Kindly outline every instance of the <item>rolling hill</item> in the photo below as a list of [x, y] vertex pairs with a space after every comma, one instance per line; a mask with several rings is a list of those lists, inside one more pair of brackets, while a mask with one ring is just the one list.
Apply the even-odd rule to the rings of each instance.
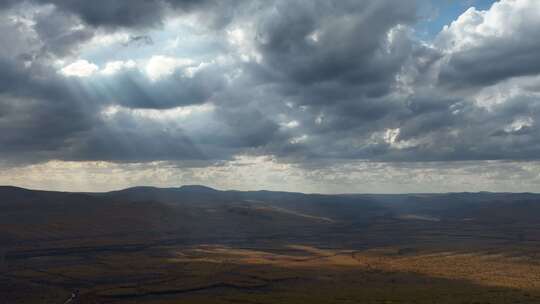
[[[14, 303], [41, 303], [45, 298], [54, 302], [63, 301], [74, 288], [82, 289], [82, 303], [172, 303], [180, 299], [188, 303], [213, 303], [211, 299], [232, 297], [233, 302], [250, 302], [253, 295], [265, 303], [273, 303], [277, 298], [311, 302], [335, 303], [334, 295], [357, 301], [371, 296], [375, 304], [389, 300], [400, 304], [399, 299], [413, 299], [419, 303], [452, 303], [455, 298], [493, 303], [513, 296], [526, 302], [534, 297], [540, 300], [540, 280], [536, 279], [540, 240], [540, 195], [528, 193], [464, 193], [381, 195], [361, 194], [329, 195], [263, 191], [222, 191], [202, 186], [184, 186], [176, 188], [137, 187], [105, 193], [80, 193], [37, 191], [11, 187], [0, 187], [0, 283], [0, 297]], [[427, 286], [438, 292], [419, 300], [415, 296]], [[320, 290], [326, 293], [312, 296], [310, 290]]]

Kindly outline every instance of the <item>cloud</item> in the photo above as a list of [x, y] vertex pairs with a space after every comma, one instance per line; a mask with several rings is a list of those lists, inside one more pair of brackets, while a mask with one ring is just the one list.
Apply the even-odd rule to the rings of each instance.
[[[223, 8], [235, 4], [231, 1], [199, 0], [135, 0], [125, 1], [121, 0], [99, 1], [99, 3], [82, 0], [27, 0], [28, 3], [42, 5], [53, 5], [59, 12], [75, 16], [80, 19], [89, 26], [97, 28], [99, 27], [111, 29], [125, 28], [142, 29], [161, 26], [167, 14], [172, 11], [176, 13], [187, 13], [198, 10], [206, 10], [210, 7], [221, 7], [224, 12]], [[207, 20], [214, 26], [224, 24], [230, 17], [230, 12], [226, 14], [212, 14], [213, 10], [205, 13]], [[19, 5], [21, 1], [4, 0], [0, 5], [0, 10]]]
[[139, 45], [152, 45], [153, 43], [153, 41], [151, 37], [147, 35], [133, 35], [131, 36], [130, 36], [128, 41], [123, 44], [125, 46], [134, 45], [132, 44]]
[[158, 80], [163, 77], [170, 76], [179, 68], [186, 68], [194, 65], [194, 61], [190, 59], [184, 58], [176, 58], [158, 55], [151, 57], [146, 66], [146, 72], [149, 78], [153, 81]]
[[3, 5], [0, 27], [2, 47], [0, 53], [0, 157], [6, 162], [17, 165], [55, 160], [74, 161], [105, 161], [125, 164], [159, 161], [193, 161], [209, 163], [233, 160], [241, 155], [252, 157], [270, 157], [277, 163], [309, 170], [315, 163], [364, 161], [383, 163], [454, 162], [473, 160], [536, 160], [540, 154], [540, 81], [538, 32], [537, 1], [501, 0], [484, 12], [470, 8], [431, 41], [420, 41], [414, 30], [421, 2], [412, 0], [320, 1], [223, 1], [111, 1], [98, 5], [87, 1], [35, 0], [23, 4]]
[[81, 0], [71, 1], [73, 0], [37, 0], [36, 2], [42, 4], [53, 4], [58, 10], [74, 14], [80, 18], [88, 25], [96, 27], [132, 27], [137, 28], [155, 26], [161, 23], [165, 9], [163, 1], [151, 0], [135, 0], [127, 2], [118, 0], [106, 1], [101, 1], [98, 3]]
[[118, 61], [107, 62], [106, 66], [100, 72], [105, 75], [113, 75], [124, 69], [129, 69], [136, 68], [137, 65], [135, 61], [131, 60], [123, 61], [120, 60]]
[[[277, 0], [274, 9], [261, 16], [256, 46], [263, 57], [261, 72], [272, 80], [291, 81], [301, 86], [315, 85], [319, 83], [334, 82], [359, 86], [365, 86], [365, 95], [382, 95], [392, 82], [393, 75], [399, 70], [409, 47], [409, 42], [400, 26], [414, 22], [416, 14], [414, 1], [402, 1], [398, 3], [385, 1], [365, 1], [360, 3], [353, 1], [343, 1], [338, 4], [324, 1], [300, 2], [292, 3]], [[311, 39], [316, 32], [317, 41]]]
[[540, 181], [540, 162], [502, 162], [498, 161], [421, 163], [332, 162], [331, 166], [321, 166], [320, 161], [313, 167], [304, 169], [290, 164], [283, 164], [270, 157], [252, 157], [243, 155], [226, 162], [195, 162], [191, 161], [175, 162], [166, 161], [130, 164], [124, 163], [94, 162], [64, 162], [54, 161], [16, 168], [0, 170], [0, 184], [17, 184], [28, 188], [70, 191], [106, 191], [141, 185], [173, 187], [183, 184], [204, 184], [220, 189], [296, 191], [315, 193], [411, 193], [434, 192], [488, 191], [503, 192], [507, 191], [528, 192], [538, 192]]
[[98, 66], [94, 64], [89, 62], [86, 60], [80, 59], [62, 68], [60, 71], [63, 75], [68, 76], [84, 77], [88, 77], [95, 73], [95, 72], [99, 70]]
[[80, 19], [75, 16], [69, 15], [50, 7], [36, 8], [29, 8], [35, 11], [32, 22], [36, 23], [31, 27], [42, 45], [40, 53], [44, 55], [51, 55], [61, 57], [75, 53], [81, 44], [89, 40], [95, 35], [95, 31], [82, 23]]
[[485, 11], [479, 11], [471, 7], [450, 25], [445, 27], [436, 39], [436, 45], [446, 53], [445, 64], [441, 70], [439, 78], [442, 83], [450, 86], [463, 87], [492, 85], [509, 78], [536, 74], [540, 73], [540, 64], [536, 55], [540, 47], [540, 34], [535, 29], [540, 26], [540, 2], [532, 0], [502, 0], [494, 3], [490, 9]]

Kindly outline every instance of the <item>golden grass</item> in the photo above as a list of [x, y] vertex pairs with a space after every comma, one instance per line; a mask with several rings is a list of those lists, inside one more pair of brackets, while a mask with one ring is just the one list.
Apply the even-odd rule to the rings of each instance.
[[193, 260], [215, 263], [230, 263], [258, 265], [269, 265], [287, 268], [333, 268], [337, 267], [364, 270], [377, 270], [389, 272], [409, 272], [432, 277], [456, 280], [466, 280], [480, 285], [504, 287], [535, 291], [540, 290], [540, 266], [527, 257], [523, 256], [515, 256], [503, 253], [481, 252], [430, 252], [411, 255], [398, 255], [398, 248], [384, 248], [362, 251], [321, 249], [309, 246], [289, 245], [289, 249], [304, 251], [305, 255], [298, 255], [276, 254], [263, 251], [230, 248], [221, 246], [203, 246], [196, 248], [194, 252], [202, 253], [203, 257], [197, 258], [184, 257], [175, 261], [186, 262]]
[[[254, 249], [248, 249], [214, 245], [203, 245], [191, 247], [165, 247], [130, 253], [110, 253], [97, 255], [87, 260], [71, 261], [69, 265], [62, 265], [66, 258], [60, 257], [50, 258], [50, 267], [43, 261], [29, 259], [19, 265], [11, 265], [9, 275], [21, 282], [47, 282], [41, 290], [54, 290], [54, 293], [46, 293], [43, 303], [55, 303], [69, 295], [71, 285], [80, 288], [86, 303], [146, 303], [161, 304], [184, 303], [448, 303], [540, 303], [540, 266], [528, 257], [509, 253], [488, 251], [433, 251], [421, 250], [405, 254], [397, 248], [383, 248], [361, 251], [338, 249], [325, 249], [296, 244], [283, 247]], [[29, 295], [26, 299], [22, 297], [14, 303], [36, 303], [36, 297]]]

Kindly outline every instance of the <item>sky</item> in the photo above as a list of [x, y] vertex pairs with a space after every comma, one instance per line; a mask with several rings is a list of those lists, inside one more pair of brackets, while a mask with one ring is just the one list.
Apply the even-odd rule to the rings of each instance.
[[479, 191], [540, 192], [540, 4], [538, 0], [399, 0], [93, 0], [4, 0], [0, 4], [0, 184], [39, 189], [74, 191], [105, 191], [139, 185], [174, 187], [187, 184], [202, 184], [221, 189], [260, 189], [328, 193], [391, 193]]

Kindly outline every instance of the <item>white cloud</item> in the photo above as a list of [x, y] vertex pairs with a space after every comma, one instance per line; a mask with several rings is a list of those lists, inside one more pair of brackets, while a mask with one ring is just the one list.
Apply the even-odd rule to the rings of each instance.
[[300, 124], [298, 121], [294, 120], [292, 121], [291, 121], [284, 123], [280, 124], [285, 128], [290, 128], [288, 129], [296, 128], [301, 125]]
[[99, 70], [99, 67], [96, 65], [87, 61], [88, 60], [82, 60], [80, 59], [66, 66], [60, 70], [60, 74], [61, 73], [66, 76], [84, 77], [88, 77], [92, 75]]
[[309, 136], [305, 134], [300, 136], [292, 138], [291, 138], [289, 142], [292, 144], [300, 144], [304, 143], [308, 141], [309, 137]]
[[113, 33], [105, 32], [103, 33], [99, 33], [95, 35], [92, 39], [85, 43], [84, 47], [89, 48], [99, 48], [108, 47], [115, 44], [121, 44], [128, 43], [130, 38], [130, 34], [126, 32], [115, 32]]
[[318, 125], [322, 125], [324, 122], [325, 118], [324, 113], [323, 115], [322, 113], [318, 115], [315, 119], [315, 123]]
[[163, 77], [169, 76], [173, 74], [178, 68], [186, 68], [195, 64], [193, 60], [185, 58], [177, 58], [158, 55], [151, 57], [146, 66], [146, 72], [148, 76], [152, 81], [156, 81]]
[[209, 66], [212, 63], [203, 62], [197, 65], [191, 66], [190, 66], [184, 69], [184, 75], [189, 78], [193, 78], [200, 70], [205, 68]]
[[[401, 128], [394, 128], [392, 129], [391, 128], [381, 131], [377, 131], [373, 133], [368, 141], [367, 140], [368, 145], [377, 145], [383, 143], [389, 145], [392, 149], [396, 149], [398, 150], [410, 148], [420, 145], [425, 139], [417, 139], [401, 140], [399, 137], [401, 133]], [[359, 146], [363, 146], [363, 142], [362, 144]]]
[[135, 68], [136, 66], [136, 62], [132, 60], [127, 60], [129, 61], [116, 61], [108, 62], [103, 70], [99, 71], [103, 74], [106, 75], [111, 75], [115, 74], [121, 70], [124, 69], [128, 69]]
[[486, 40], [499, 39], [509, 39], [518, 38], [516, 34], [523, 35], [523, 34], [536, 32], [540, 25], [540, 1], [536, 0], [503, 0], [494, 3], [490, 9], [486, 10], [478, 10], [472, 6], [451, 24], [443, 29], [436, 39], [436, 44], [441, 48], [447, 51], [453, 52], [476, 47], [483, 44]]
[[262, 60], [262, 56], [257, 50], [253, 43], [255, 35], [249, 30], [254, 28], [253, 25], [248, 23], [243, 25], [243, 27], [237, 27], [226, 31], [228, 43], [235, 48], [241, 60], [245, 62], [256, 61], [254, 62], [260, 63]]
[[320, 30], [316, 30], [314, 31], [306, 37], [307, 40], [312, 42], [314, 43], [318, 43], [320, 39], [321, 33], [321, 31]]
[[387, 144], [392, 144], [396, 143], [397, 139], [400, 134], [400, 129], [398, 128], [396, 129], [388, 129], [386, 130], [383, 138], [384, 138], [385, 142], [389, 143]]
[[139, 118], [150, 119], [156, 121], [165, 121], [178, 122], [183, 119], [195, 115], [201, 115], [211, 113], [215, 108], [214, 104], [206, 103], [205, 104], [171, 108], [172, 109], [132, 109], [116, 105], [107, 107], [101, 111], [101, 115], [105, 118], [112, 119], [118, 114], [129, 115]]
[[505, 131], [508, 132], [516, 132], [532, 126], [533, 126], [535, 120], [531, 117], [520, 117], [516, 119], [510, 124], [505, 127]]
[[105, 191], [141, 185], [168, 187], [176, 187], [183, 184], [202, 184], [223, 189], [256, 190], [262, 189], [326, 193], [364, 192], [373, 193], [435, 192], [470, 191], [503, 191], [536, 192], [540, 191], [540, 162], [519, 162], [497, 161], [438, 163], [412, 163], [344, 162], [336, 161], [329, 167], [317, 167], [306, 170], [294, 165], [278, 162], [272, 157], [239, 155], [230, 161], [204, 167], [184, 165], [172, 162], [160, 162], [125, 164], [105, 162], [76, 162], [54, 161], [22, 167], [0, 169], [0, 184], [7, 184], [39, 189], [77, 191]]

